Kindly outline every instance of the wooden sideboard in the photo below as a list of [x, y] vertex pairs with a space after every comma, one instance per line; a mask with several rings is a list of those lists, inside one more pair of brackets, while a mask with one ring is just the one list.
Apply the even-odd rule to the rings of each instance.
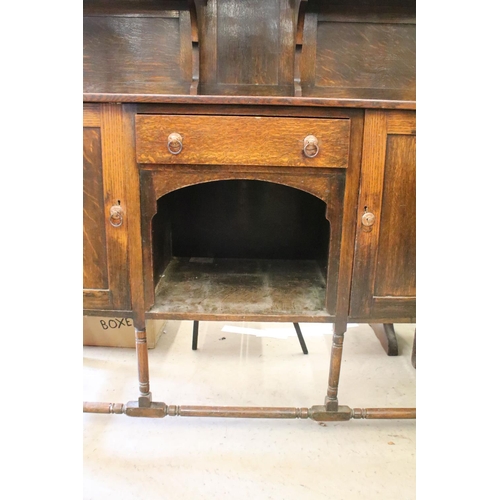
[[[393, 322], [415, 322], [416, 296], [415, 249], [416, 127], [415, 76], [415, 2], [388, 0], [185, 0], [84, 0], [84, 240], [84, 314], [132, 317], [135, 326], [139, 379], [139, 397], [128, 403], [84, 403], [84, 411], [149, 417], [196, 416], [311, 418], [318, 420], [348, 420], [352, 418], [415, 418], [414, 408], [350, 408], [340, 405], [337, 398], [344, 333], [348, 322], [368, 323], [387, 332]], [[189, 407], [152, 401], [145, 328], [147, 319], [313, 322], [332, 322], [334, 330], [325, 401], [311, 408]]]

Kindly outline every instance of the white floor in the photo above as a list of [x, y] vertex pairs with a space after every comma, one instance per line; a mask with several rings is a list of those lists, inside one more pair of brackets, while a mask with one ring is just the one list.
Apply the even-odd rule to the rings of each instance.
[[[110, 498], [151, 500], [171, 498], [182, 499], [359, 499], [410, 500], [415, 498], [415, 420], [356, 420], [334, 423], [318, 423], [311, 420], [243, 419], [168, 417], [160, 419], [131, 418], [124, 415], [84, 414], [84, 499]], [[224, 405], [308, 407], [323, 403], [326, 390], [331, 343], [331, 325], [301, 324], [310, 355], [303, 355], [292, 324], [220, 323], [200, 322], [198, 351], [191, 351], [192, 322], [167, 322], [156, 348], [149, 351], [151, 389], [154, 400], [173, 405]], [[339, 396], [340, 404], [356, 407], [415, 407], [416, 372], [410, 361], [415, 325], [397, 324], [395, 328], [400, 348], [400, 356], [388, 358], [368, 325], [350, 325], [345, 337]], [[137, 399], [138, 383], [134, 349], [84, 347], [84, 400], [122, 403]]]

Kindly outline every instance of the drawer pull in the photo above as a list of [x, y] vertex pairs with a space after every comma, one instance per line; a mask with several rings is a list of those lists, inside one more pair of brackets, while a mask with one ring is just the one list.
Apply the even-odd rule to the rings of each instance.
[[313, 135], [308, 135], [308, 136], [304, 138], [304, 146], [303, 150], [305, 155], [310, 158], [314, 158], [318, 155], [319, 151], [318, 139]]
[[362, 217], [361, 220], [362, 225], [366, 227], [372, 227], [375, 222], [376, 217], [375, 216], [374, 214], [369, 212], [365, 212]]
[[181, 135], [177, 133], [171, 133], [168, 137], [167, 143], [167, 147], [169, 152], [174, 155], [180, 154], [183, 148], [182, 140], [183, 140]]
[[114, 227], [119, 227], [122, 225], [123, 221], [123, 210], [120, 205], [115, 205], [110, 208], [110, 220], [109, 218], [110, 224]]

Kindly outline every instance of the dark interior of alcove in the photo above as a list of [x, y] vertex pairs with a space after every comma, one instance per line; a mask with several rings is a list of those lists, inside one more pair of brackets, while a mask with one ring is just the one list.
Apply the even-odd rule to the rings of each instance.
[[326, 203], [305, 191], [274, 183], [251, 180], [230, 180], [203, 183], [183, 188], [163, 196], [157, 203], [157, 213], [152, 220], [153, 262], [155, 285], [155, 303], [151, 311], [160, 313], [199, 314], [245, 314], [264, 315], [304, 313], [314, 315], [325, 315], [325, 297], [330, 228], [326, 215]]

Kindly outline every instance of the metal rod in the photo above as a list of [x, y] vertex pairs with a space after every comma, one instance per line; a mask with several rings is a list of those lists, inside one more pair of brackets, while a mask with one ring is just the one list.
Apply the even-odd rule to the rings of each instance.
[[198, 335], [199, 325], [199, 321], [194, 321], [193, 323], [193, 327], [192, 346], [192, 350], [197, 350]]
[[308, 350], [301, 331], [300, 327], [298, 323], [293, 323], [294, 326], [297, 334], [298, 339], [300, 343], [303, 352], [306, 356], [308, 354]]

